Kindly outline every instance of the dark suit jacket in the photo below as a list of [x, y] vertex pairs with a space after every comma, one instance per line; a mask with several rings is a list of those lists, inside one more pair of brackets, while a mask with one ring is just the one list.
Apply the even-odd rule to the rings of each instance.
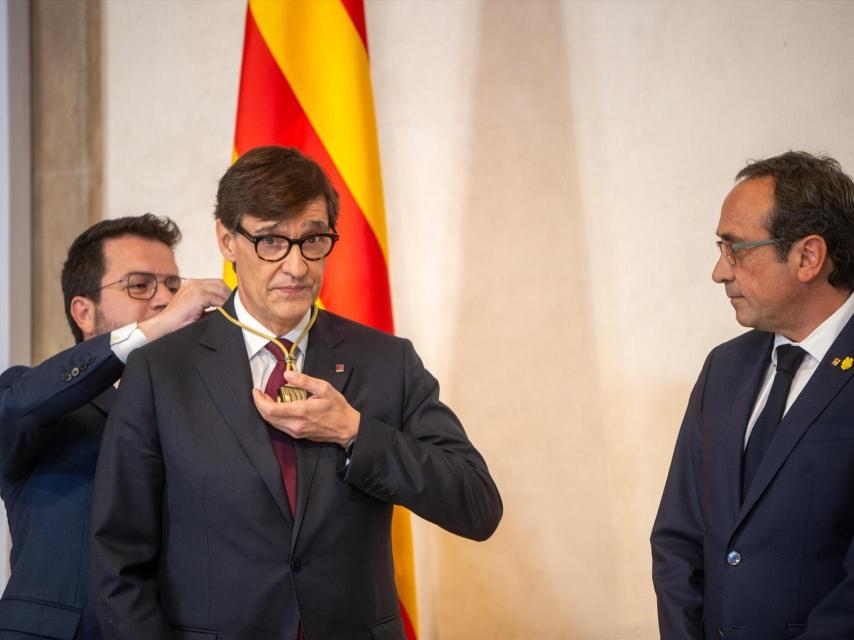
[[746, 640], [840, 640], [854, 638], [854, 386], [851, 382], [854, 368], [842, 368], [849, 363], [831, 364], [836, 357], [854, 356], [854, 319], [847, 324], [781, 422], [742, 504], [740, 493], [743, 442], [746, 426], [770, 359], [773, 334], [752, 331], [715, 348], [708, 357], [688, 405], [652, 534], [653, 576], [657, 594], [661, 637], [667, 639], [723, 638]]
[[362, 415], [359, 435], [348, 467], [341, 446], [303, 441], [296, 442], [298, 490], [296, 520], [292, 517], [266, 427], [251, 398], [252, 381], [242, 332], [216, 313], [131, 354], [106, 431], [95, 487], [93, 568], [98, 600], [97, 612], [106, 637], [128, 640], [161, 640], [172, 637], [199, 640], [294, 640], [300, 618], [307, 640], [353, 639], [398, 640], [404, 637], [393, 573], [390, 527], [393, 505], [398, 504], [454, 533], [474, 539], [488, 538], [503, 513], [500, 497], [483, 460], [467, 438], [456, 416], [438, 400], [438, 385], [419, 360], [410, 343], [321, 311], [310, 336], [304, 373], [330, 381]]
[[7, 512], [12, 540], [11, 577], [0, 602], [0, 640], [47, 638], [63, 640], [100, 638], [91, 605], [89, 571], [91, 486], [106, 416], [115, 393], [112, 384], [120, 377], [123, 366], [110, 349], [108, 334], [81, 343], [32, 368], [16, 366], [0, 374], [0, 490]]

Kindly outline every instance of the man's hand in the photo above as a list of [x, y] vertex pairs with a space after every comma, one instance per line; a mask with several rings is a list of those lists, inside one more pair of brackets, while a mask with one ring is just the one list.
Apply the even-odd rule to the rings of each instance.
[[285, 374], [286, 383], [306, 390], [312, 395], [306, 400], [283, 403], [277, 402], [257, 388], [253, 390], [253, 397], [257, 408], [262, 417], [273, 427], [295, 438], [307, 439], [318, 442], [334, 442], [343, 447], [359, 432], [360, 413], [349, 404], [342, 394], [326, 381], [288, 370]]
[[231, 293], [228, 287], [221, 279], [188, 279], [180, 287], [166, 307], [156, 315], [139, 323], [139, 328], [149, 340], [154, 340], [183, 327], [201, 318], [206, 308], [222, 305]]

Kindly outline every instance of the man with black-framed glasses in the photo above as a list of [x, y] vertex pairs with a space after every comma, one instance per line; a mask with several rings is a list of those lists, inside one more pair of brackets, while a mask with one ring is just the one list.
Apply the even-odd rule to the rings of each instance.
[[405, 639], [391, 552], [391, 518], [396, 504], [456, 534], [478, 540], [491, 536], [502, 515], [502, 502], [485, 463], [452, 411], [439, 400], [438, 382], [427, 372], [411, 343], [316, 308], [326, 260], [337, 241], [338, 196], [319, 164], [294, 149], [261, 146], [242, 155], [220, 179], [215, 215], [216, 235], [223, 258], [235, 265], [239, 286], [220, 311], [131, 355], [119, 393], [120, 409], [111, 415], [105, 435], [93, 499], [93, 573], [102, 628], [109, 639], [158, 640], [181, 637], [202, 640]]
[[723, 286], [740, 324], [753, 330], [715, 348], [709, 355], [690, 398], [652, 534], [653, 568], [661, 635], [664, 640], [737, 639], [822, 640], [854, 638], [854, 329], [854, 183], [834, 159], [793, 151], [749, 164], [737, 174], [737, 183], [724, 200], [717, 229], [719, 254], [711, 277]]
[[8, 516], [12, 540], [11, 576], [0, 603], [0, 638], [69, 638], [91, 640], [101, 638], [93, 611], [89, 574], [91, 488], [104, 424], [116, 396], [114, 385], [122, 374], [127, 357], [135, 349], [199, 318], [207, 307], [221, 304], [229, 292], [222, 280], [190, 280], [183, 284], [172, 252], [181, 235], [173, 221], [147, 214], [101, 221], [83, 232], [70, 246], [61, 277], [67, 319], [77, 344], [34, 367], [14, 366], [0, 375], [0, 488]]

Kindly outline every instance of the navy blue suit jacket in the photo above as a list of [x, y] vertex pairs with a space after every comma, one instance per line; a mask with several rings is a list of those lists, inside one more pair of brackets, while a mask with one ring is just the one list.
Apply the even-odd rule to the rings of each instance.
[[47, 638], [62, 640], [94, 640], [100, 637], [93, 613], [89, 570], [91, 490], [103, 428], [115, 392], [112, 385], [120, 376], [124, 366], [110, 349], [108, 334], [78, 344], [33, 368], [14, 366], [0, 375], [0, 494], [6, 506], [12, 540], [11, 577], [0, 601], [0, 640]]
[[854, 638], [854, 382], [854, 367], [843, 359], [854, 354], [854, 319], [847, 324], [781, 422], [742, 503], [740, 491], [745, 428], [771, 357], [773, 334], [752, 331], [713, 349], [691, 394], [652, 534], [653, 576], [657, 596], [661, 638], [669, 640], [709, 639], [770, 640], [829, 640]]
[[401, 640], [405, 637], [394, 581], [390, 532], [393, 505], [401, 505], [454, 533], [479, 540], [490, 536], [503, 513], [500, 497], [481, 456], [472, 445], [455, 415], [439, 399], [438, 383], [423, 366], [410, 343], [322, 311], [310, 333], [304, 372], [334, 385], [361, 414], [360, 429], [348, 467], [340, 445], [295, 440], [297, 475], [296, 517], [292, 516], [266, 426], [251, 399], [252, 379], [242, 332], [217, 313], [132, 352], [104, 438], [93, 500], [93, 571], [98, 600], [97, 613], [109, 640], [293, 640], [300, 620], [307, 640]]

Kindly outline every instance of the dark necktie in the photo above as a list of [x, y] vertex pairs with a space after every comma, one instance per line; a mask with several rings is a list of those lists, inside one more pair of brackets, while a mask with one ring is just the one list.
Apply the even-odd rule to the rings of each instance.
[[[284, 486], [292, 515], [296, 516], [296, 490], [297, 486], [295, 448], [293, 440], [290, 436], [267, 424], [271, 444], [280, 468]], [[276, 357], [276, 364], [269, 378], [264, 392], [273, 398], [277, 398], [279, 388], [284, 384], [285, 358], [278, 346], [271, 342], [265, 346]], [[293, 344], [289, 341], [282, 339], [280, 340], [289, 350]]]
[[794, 377], [807, 351], [786, 343], [776, 348], [777, 363], [775, 375], [766, 404], [755, 423], [747, 444], [744, 454], [742, 489], [742, 498], [746, 495], [754, 476], [783, 416], [789, 391]]

